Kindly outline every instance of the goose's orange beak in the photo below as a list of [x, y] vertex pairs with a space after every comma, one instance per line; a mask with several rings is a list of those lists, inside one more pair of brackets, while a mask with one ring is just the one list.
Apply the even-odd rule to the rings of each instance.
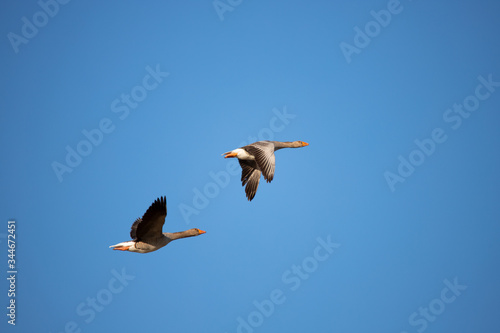
[[200, 234], [202, 234], [206, 233], [206, 231], [199, 229]]
[[308, 146], [309, 144], [310, 143], [304, 142], [302, 142], [303, 146]]
[[113, 250], [117, 250], [126, 251], [131, 247], [129, 246], [119, 246], [121, 247], [117, 247], [113, 248]]
[[224, 158], [229, 158], [236, 157], [237, 155], [237, 153], [230, 152], [222, 154], [224, 155]]

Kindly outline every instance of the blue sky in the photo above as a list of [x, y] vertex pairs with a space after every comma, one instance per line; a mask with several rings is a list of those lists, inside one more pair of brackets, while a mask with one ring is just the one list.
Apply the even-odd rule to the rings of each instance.
[[[498, 41], [500, 4], [495, 1], [451, 3], [407, 0], [336, 2], [273, 1], [96, 2], [42, 0], [2, 3], [0, 13], [4, 38], [0, 46], [2, 60], [0, 137], [2, 143], [0, 248], [2, 252], [1, 332], [107, 332], [111, 331], [236, 332], [474, 332], [497, 331], [500, 288], [497, 283], [500, 242], [499, 174], [500, 118], [500, 50]], [[220, 154], [259, 139], [308, 141], [308, 147], [278, 151], [275, 179], [269, 185], [262, 180], [254, 201], [247, 201], [233, 162]], [[208, 233], [172, 243], [159, 251], [144, 255], [109, 250], [108, 246], [129, 239], [129, 227], [157, 197], [166, 195], [168, 211], [164, 232], [199, 227]], [[8, 298], [7, 221], [16, 220], [16, 296]], [[16, 299], [16, 328], [6, 322], [9, 300]]]

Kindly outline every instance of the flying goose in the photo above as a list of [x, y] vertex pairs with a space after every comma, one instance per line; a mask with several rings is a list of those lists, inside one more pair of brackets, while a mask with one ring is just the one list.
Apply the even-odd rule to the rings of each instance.
[[166, 204], [166, 197], [161, 197], [156, 199], [146, 211], [142, 218], [138, 218], [133, 224], [130, 231], [131, 241], [122, 242], [115, 245], [109, 246], [115, 250], [127, 251], [141, 253], [147, 253], [155, 251], [165, 246], [170, 242], [177, 239], [199, 235], [205, 233], [205, 231], [195, 228], [180, 232], [170, 233], [162, 233], [162, 228], [164, 224], [167, 213]]
[[270, 141], [266, 141], [255, 142], [246, 146], [235, 149], [229, 152], [224, 153], [224, 158], [237, 158], [242, 169], [242, 177], [241, 175], [242, 186], [246, 185], [245, 190], [246, 196], [250, 202], [255, 196], [259, 184], [261, 173], [263, 174], [265, 180], [269, 183], [273, 180], [275, 167], [275, 151], [284, 148], [299, 148], [309, 145], [308, 143], [301, 141], [288, 142]]

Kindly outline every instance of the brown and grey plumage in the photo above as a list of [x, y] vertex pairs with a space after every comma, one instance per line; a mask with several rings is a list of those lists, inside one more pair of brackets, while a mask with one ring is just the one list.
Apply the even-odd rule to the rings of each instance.
[[205, 231], [195, 228], [180, 232], [170, 233], [163, 233], [162, 230], [167, 213], [166, 202], [166, 197], [161, 197], [154, 201], [145, 213], [142, 218], [138, 218], [132, 225], [130, 233], [132, 241], [123, 242], [109, 247], [118, 250], [143, 253], [155, 251], [165, 246], [170, 242], [177, 239], [199, 235], [205, 233]]
[[269, 183], [273, 180], [275, 167], [275, 151], [284, 148], [300, 148], [308, 145], [308, 143], [301, 141], [285, 142], [267, 141], [259, 141], [243, 147], [238, 148], [229, 152], [223, 154], [225, 158], [237, 157], [242, 169], [242, 177], [241, 175], [242, 186], [246, 185], [245, 190], [246, 196], [250, 202], [254, 197], [258, 188], [261, 174], [262, 174], [265, 180]]

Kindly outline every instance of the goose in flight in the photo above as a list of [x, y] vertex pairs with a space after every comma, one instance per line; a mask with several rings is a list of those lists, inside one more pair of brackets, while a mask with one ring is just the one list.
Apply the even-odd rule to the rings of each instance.
[[225, 158], [237, 158], [242, 169], [242, 177], [241, 175], [242, 186], [246, 185], [245, 190], [246, 196], [250, 202], [255, 196], [259, 184], [261, 173], [262, 173], [265, 180], [269, 183], [273, 180], [275, 167], [275, 151], [284, 148], [299, 148], [309, 145], [308, 143], [301, 141], [288, 142], [270, 141], [259, 141], [243, 147], [238, 148], [223, 154]]
[[115, 245], [109, 246], [115, 250], [127, 251], [141, 253], [146, 253], [155, 251], [165, 246], [170, 242], [177, 239], [199, 235], [205, 233], [205, 231], [195, 228], [180, 232], [170, 233], [162, 233], [162, 228], [164, 224], [167, 213], [166, 204], [166, 197], [161, 197], [156, 199], [146, 211], [142, 218], [138, 218], [133, 224], [130, 231], [131, 241], [122, 242]]

